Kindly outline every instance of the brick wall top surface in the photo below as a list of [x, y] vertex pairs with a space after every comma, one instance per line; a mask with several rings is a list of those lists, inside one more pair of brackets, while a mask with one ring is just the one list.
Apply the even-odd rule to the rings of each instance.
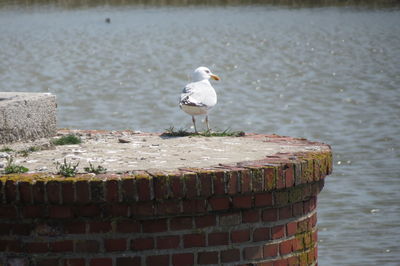
[[[45, 173], [9, 174], [0, 176], [0, 202], [10, 202], [17, 201], [34, 202], [41, 199], [46, 202], [95, 202], [116, 201], [137, 202], [141, 201], [175, 199], [195, 199], [201, 197], [253, 193], [278, 190], [318, 181], [332, 172], [332, 153], [328, 145], [295, 138], [272, 135], [246, 134], [246, 136], [225, 138], [243, 144], [239, 146], [253, 145], [254, 152], [257, 156], [250, 160], [240, 156], [240, 150], [237, 158], [242, 159], [235, 162], [213, 164], [214, 158], [209, 159], [211, 165], [206, 167], [178, 167], [174, 169], [157, 169], [157, 162], [152, 169], [126, 171], [122, 173], [110, 172], [103, 174], [79, 174], [74, 177], [63, 177], [50, 172]], [[107, 136], [113, 136], [118, 139], [121, 134], [126, 137], [145, 139], [156, 138], [160, 141], [166, 141], [158, 134], [127, 134], [123, 132], [112, 133], [104, 131], [79, 131], [78, 133], [92, 137]], [[222, 140], [218, 137], [210, 138], [193, 138], [184, 139], [187, 143], [199, 141], [207, 142], [214, 141], [216, 149], [223, 149], [224, 145], [216, 146]], [[216, 208], [223, 208], [225, 203], [217, 198], [214, 203]], [[32, 155], [29, 160], [40, 160], [40, 156]], [[238, 204], [246, 204], [245, 200], [237, 200]], [[176, 140], [183, 142], [183, 138], [172, 138]], [[69, 149], [75, 150], [80, 148], [70, 146]], [[116, 153], [111, 153], [107, 155], [111, 157]], [[210, 154], [206, 149], [204, 155]], [[119, 151], [123, 157], [124, 151]], [[274, 149], [268, 151], [262, 149]]]

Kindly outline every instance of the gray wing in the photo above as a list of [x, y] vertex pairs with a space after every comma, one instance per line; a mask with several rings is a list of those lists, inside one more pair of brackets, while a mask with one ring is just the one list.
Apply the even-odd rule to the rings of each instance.
[[204, 105], [206, 104], [202, 103], [203, 97], [200, 92], [200, 88], [197, 87], [195, 83], [188, 83], [184, 88], [181, 94], [180, 102], [180, 106], [183, 105], [196, 106], [201, 107], [206, 106]]

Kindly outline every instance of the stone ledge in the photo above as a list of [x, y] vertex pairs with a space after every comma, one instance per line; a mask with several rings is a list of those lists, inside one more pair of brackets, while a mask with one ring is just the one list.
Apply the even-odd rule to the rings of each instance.
[[0, 92], [0, 144], [9, 143], [19, 141], [27, 141], [41, 138], [54, 136], [56, 132], [56, 97], [48, 93], [33, 93], [11, 92]]

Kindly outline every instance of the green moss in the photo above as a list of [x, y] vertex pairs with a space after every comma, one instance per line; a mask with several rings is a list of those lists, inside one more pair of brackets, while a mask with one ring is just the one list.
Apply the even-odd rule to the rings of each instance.
[[189, 132], [185, 129], [181, 129], [175, 130], [173, 126], [169, 127], [171, 128], [166, 129], [164, 133], [162, 133], [162, 136], [175, 137], [193, 136], [214, 137], [223, 137], [230, 136], [237, 137], [244, 136], [246, 132], [240, 131], [232, 131], [229, 129], [227, 129], [223, 131], [216, 131], [216, 132], [209, 130], [202, 132], [194, 133], [196, 132]]
[[70, 135], [67, 135], [57, 139], [54, 139], [50, 142], [54, 145], [65, 145], [80, 144], [82, 142], [80, 137], [78, 137], [72, 134], [68, 134]]

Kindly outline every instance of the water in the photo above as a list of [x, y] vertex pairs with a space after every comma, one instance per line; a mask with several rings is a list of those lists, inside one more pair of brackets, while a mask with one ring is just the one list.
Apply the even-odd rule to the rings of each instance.
[[[398, 265], [400, 258], [399, 240], [400, 236], [400, 122], [400, 8], [339, 7], [297, 8], [267, 5], [255, 6], [154, 6], [132, 5], [69, 6], [41, 4], [24, 6], [3, 4], [0, 10], [0, 89], [6, 91], [52, 92], [58, 96], [58, 126], [85, 129], [131, 129], [160, 132], [172, 125], [178, 128], [189, 128], [192, 120], [177, 107], [178, 97], [192, 70], [201, 65], [208, 66], [223, 79], [213, 83], [220, 101], [209, 117], [214, 128], [305, 137], [331, 144], [335, 155], [334, 173], [329, 177], [319, 199], [319, 265]], [[110, 18], [112, 23], [105, 23], [105, 18]]]

